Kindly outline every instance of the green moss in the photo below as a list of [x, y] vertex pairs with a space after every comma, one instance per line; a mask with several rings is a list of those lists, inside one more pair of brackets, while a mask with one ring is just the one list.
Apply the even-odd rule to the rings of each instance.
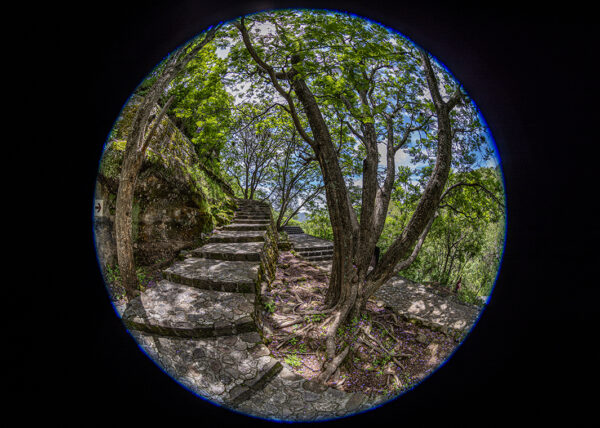
[[[203, 233], [210, 233], [214, 227], [230, 223], [233, 217], [235, 202], [227, 190], [219, 171], [214, 171], [208, 166], [200, 165], [193, 144], [165, 117], [148, 148], [138, 180], [132, 215], [134, 240], [164, 239], [165, 236], [180, 236], [188, 239]], [[108, 209], [111, 215], [115, 214], [114, 209], [116, 194], [127, 136], [135, 117], [140, 98], [132, 99], [123, 110], [111, 133], [99, 166], [99, 174], [106, 178], [111, 190], [107, 195]], [[196, 219], [192, 225], [183, 224], [175, 219], [166, 219], [162, 229], [140, 223], [140, 220], [148, 210], [168, 209], [177, 205], [188, 208], [197, 208]]]
[[134, 242], [137, 241], [139, 234], [139, 223], [140, 209], [140, 205], [139, 203], [134, 201], [132, 209], [132, 239]]

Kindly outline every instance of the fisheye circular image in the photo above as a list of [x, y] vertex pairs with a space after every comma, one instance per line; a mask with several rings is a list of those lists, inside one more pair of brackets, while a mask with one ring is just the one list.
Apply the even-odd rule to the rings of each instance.
[[328, 10], [286, 9], [253, 14], [213, 26], [170, 54], [143, 79], [122, 109], [108, 137], [99, 164], [94, 204], [94, 229], [98, 262], [116, 312], [143, 352], [180, 385], [203, 400], [249, 417], [294, 422], [325, 420], [351, 416], [383, 405], [422, 383], [449, 359], [472, 329], [492, 294], [504, 247], [506, 204], [500, 160], [488, 127], [468, 92], [435, 57], [396, 31], [355, 15]]

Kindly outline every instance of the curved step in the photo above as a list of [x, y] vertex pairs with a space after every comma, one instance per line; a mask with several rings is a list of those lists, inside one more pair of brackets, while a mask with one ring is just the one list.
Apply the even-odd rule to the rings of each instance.
[[260, 230], [266, 231], [269, 223], [261, 224], [257, 224], [237, 223], [233, 223], [223, 227], [223, 230], [232, 231], [262, 231]]
[[322, 251], [333, 251], [333, 245], [324, 244], [322, 245], [301, 246], [294, 244], [293, 243], [295, 251], [299, 253], [303, 252]]
[[232, 243], [209, 243], [199, 248], [195, 249], [190, 252], [193, 256], [203, 258], [236, 261], [260, 261], [260, 257], [264, 244], [263, 242], [236, 242]]
[[254, 224], [263, 224], [267, 225], [270, 224], [270, 218], [248, 217], [249, 218], [234, 217], [232, 223]]
[[306, 251], [308, 250], [297, 251], [297, 254], [303, 257], [320, 256], [325, 256], [323, 255], [332, 256], [333, 254], [333, 248], [325, 250], [312, 250]]
[[171, 266], [163, 271], [163, 277], [171, 281], [186, 285], [203, 289], [232, 292], [251, 293], [255, 291], [255, 284], [257, 280], [260, 262], [240, 261], [232, 261], [198, 258], [191, 257], [185, 260], [176, 262]]
[[254, 293], [232, 293], [197, 289], [165, 280], [161, 280], [155, 287], [147, 290], [128, 304], [122, 316], [122, 320], [128, 328], [145, 332], [169, 336], [193, 338], [211, 337], [253, 331], [257, 330], [252, 315], [254, 308]]
[[321, 256], [312, 256], [308, 257], [300, 256], [303, 258], [308, 261], [329, 261], [333, 259], [333, 256], [331, 255], [325, 255]]
[[257, 332], [252, 332], [214, 338], [183, 339], [157, 336], [133, 330], [132, 335], [144, 351], [163, 368], [166, 372], [189, 390], [218, 404], [233, 408], [236, 402], [245, 401], [262, 388], [281, 371], [282, 366], [278, 361], [269, 356], [269, 352]]
[[261, 242], [265, 240], [265, 235], [266, 231], [241, 231], [223, 230], [216, 233], [209, 237], [208, 242], [210, 243], [225, 242], [229, 243], [236, 242]]
[[254, 394], [251, 399], [234, 406], [233, 409], [268, 419], [274, 419], [290, 421], [310, 421], [330, 419], [334, 416], [342, 416], [366, 409], [373, 405], [373, 400], [360, 393], [348, 393], [307, 380], [284, 366], [282, 370], [262, 389]]

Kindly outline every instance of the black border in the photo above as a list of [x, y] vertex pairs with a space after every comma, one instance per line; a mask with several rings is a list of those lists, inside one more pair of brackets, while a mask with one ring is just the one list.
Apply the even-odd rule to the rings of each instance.
[[75, 237], [76, 241], [65, 240], [69, 258], [68, 274], [47, 270], [48, 285], [68, 291], [52, 301], [51, 328], [49, 345], [36, 345], [32, 360], [41, 363], [51, 380], [37, 384], [16, 377], [17, 397], [46, 404], [53, 417], [71, 421], [82, 411], [90, 421], [136, 422], [179, 421], [266, 424], [202, 402], [162, 373], [139, 349], [122, 327], [106, 296], [96, 263], [91, 222], [93, 193], [97, 164], [106, 136], [123, 104], [144, 75], [168, 53], [211, 23], [260, 9], [289, 6], [324, 7], [355, 12], [396, 29], [431, 52], [448, 67], [476, 101], [493, 134], [501, 156], [508, 197], [508, 230], [505, 256], [495, 292], [478, 325], [449, 362], [423, 384], [399, 400], [370, 412], [325, 424], [409, 423], [426, 426], [436, 424], [465, 425], [499, 421], [546, 422], [569, 416], [572, 423], [589, 416], [592, 402], [584, 388], [594, 370], [594, 335], [590, 330], [597, 292], [591, 271], [594, 240], [597, 236], [592, 187], [598, 181], [593, 172], [594, 124], [589, 118], [598, 113], [596, 87], [588, 81], [594, 69], [594, 26], [591, 10], [574, 1], [569, 8], [546, 4], [439, 2], [282, 1], [205, 3], [192, 0], [163, 2], [100, 2], [83, 9], [73, 7], [52, 29], [58, 43], [52, 46], [55, 66], [72, 94], [66, 97], [60, 87], [51, 106], [70, 113], [70, 126], [55, 133], [76, 135], [60, 150], [76, 154], [64, 164], [59, 189], [70, 196], [63, 206], [57, 240]]

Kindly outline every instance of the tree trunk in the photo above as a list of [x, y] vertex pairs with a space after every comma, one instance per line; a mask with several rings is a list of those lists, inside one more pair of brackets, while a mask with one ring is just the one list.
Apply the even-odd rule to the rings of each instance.
[[117, 251], [117, 256], [121, 278], [121, 282], [128, 296], [134, 296], [138, 288], [138, 284], [133, 252], [132, 223], [132, 213], [134, 194], [137, 177], [141, 164], [134, 156], [130, 156], [123, 159], [122, 169], [122, 173], [117, 194], [115, 216], [115, 224]]

